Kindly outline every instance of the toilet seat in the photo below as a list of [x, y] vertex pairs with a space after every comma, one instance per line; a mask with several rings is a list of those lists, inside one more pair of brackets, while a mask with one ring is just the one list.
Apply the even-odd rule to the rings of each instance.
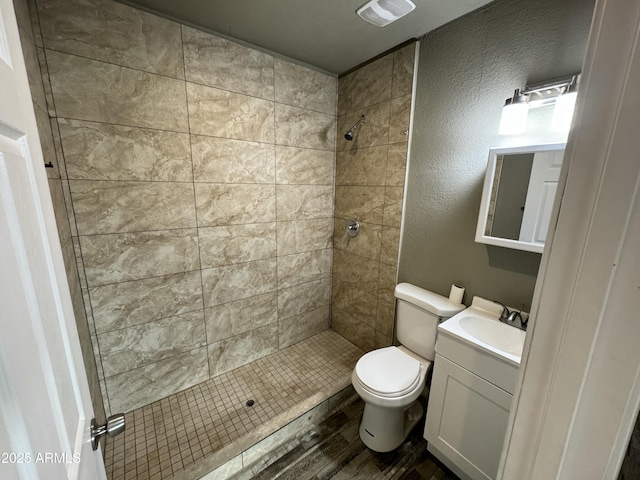
[[371, 351], [360, 358], [355, 367], [355, 372], [362, 387], [378, 397], [392, 398], [403, 396], [414, 390], [421, 382], [423, 366], [420, 362], [403, 352], [395, 346], [392, 346]]

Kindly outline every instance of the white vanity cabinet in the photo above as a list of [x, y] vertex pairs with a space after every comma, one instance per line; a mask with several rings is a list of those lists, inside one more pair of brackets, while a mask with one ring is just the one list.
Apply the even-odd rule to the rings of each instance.
[[484, 350], [481, 345], [457, 336], [448, 330], [445, 322], [439, 329], [433, 376], [430, 391], [424, 435], [428, 443], [428, 450], [464, 480], [492, 480], [496, 478], [504, 440], [513, 395], [518, 375], [519, 363]]

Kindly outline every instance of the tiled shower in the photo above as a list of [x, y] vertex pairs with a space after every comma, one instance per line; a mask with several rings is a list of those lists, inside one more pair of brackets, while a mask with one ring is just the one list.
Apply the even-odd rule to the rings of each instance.
[[[339, 79], [247, 46], [108, 0], [15, 0], [44, 157], [55, 166], [48, 171], [73, 302], [98, 419], [102, 402], [107, 413], [132, 412], [278, 352], [331, 328], [364, 351], [393, 343], [394, 296], [411, 109], [415, 44], [411, 43]], [[351, 143], [342, 138], [345, 131], [364, 113], [367, 121]], [[348, 217], [361, 222], [361, 235], [349, 241], [343, 231]]]

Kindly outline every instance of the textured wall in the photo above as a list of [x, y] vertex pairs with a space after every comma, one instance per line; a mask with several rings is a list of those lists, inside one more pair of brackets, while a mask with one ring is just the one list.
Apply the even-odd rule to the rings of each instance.
[[36, 0], [42, 35], [41, 44], [48, 69], [48, 107], [63, 156], [60, 168], [65, 193], [73, 206], [71, 232], [76, 251], [105, 402], [109, 411], [131, 410], [285, 347], [329, 327], [332, 249], [337, 79], [129, 7], [106, 0]]
[[[392, 341], [395, 299], [394, 294], [397, 272], [398, 247], [402, 212], [415, 56], [415, 44], [410, 44], [339, 79], [339, 110], [337, 144], [332, 313], [332, 328], [365, 350], [390, 345]], [[345, 234], [346, 222], [350, 218], [360, 221], [361, 228], [358, 237], [350, 239]], [[353, 142], [345, 140], [344, 134], [362, 115], [366, 115], [366, 124], [356, 129]]]
[[399, 267], [399, 279], [448, 296], [451, 283], [460, 283], [468, 289], [464, 300], [468, 303], [475, 294], [529, 309], [541, 255], [474, 243], [476, 224], [489, 148], [537, 139], [558, 140], [557, 136], [544, 135], [537, 131], [515, 139], [497, 136], [502, 104], [515, 90], [527, 84], [581, 71], [594, 2], [590, 0], [553, 1], [498, 0], [488, 6], [458, 19], [427, 35], [421, 43], [415, 113], [404, 228]]

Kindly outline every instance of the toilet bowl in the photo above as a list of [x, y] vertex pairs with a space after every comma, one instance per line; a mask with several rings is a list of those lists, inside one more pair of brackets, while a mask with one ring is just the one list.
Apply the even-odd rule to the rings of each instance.
[[464, 309], [464, 305], [453, 303], [447, 298], [403, 282], [396, 287], [396, 296], [398, 300], [397, 317], [397, 339], [403, 345], [386, 347], [371, 351], [361, 357], [352, 373], [352, 383], [355, 390], [365, 402], [365, 406], [359, 432], [363, 443], [372, 450], [379, 452], [388, 452], [399, 447], [423, 415], [424, 409], [418, 399], [425, 389], [426, 379], [435, 355], [435, 336], [438, 323]]
[[360, 426], [360, 435], [364, 443], [374, 451], [385, 452], [393, 450], [401, 444], [424, 413], [422, 405], [416, 401], [424, 390], [427, 374], [431, 366], [431, 362], [417, 359], [402, 347], [391, 346], [369, 352], [360, 358], [352, 374], [352, 383], [359, 396], [367, 403]]

